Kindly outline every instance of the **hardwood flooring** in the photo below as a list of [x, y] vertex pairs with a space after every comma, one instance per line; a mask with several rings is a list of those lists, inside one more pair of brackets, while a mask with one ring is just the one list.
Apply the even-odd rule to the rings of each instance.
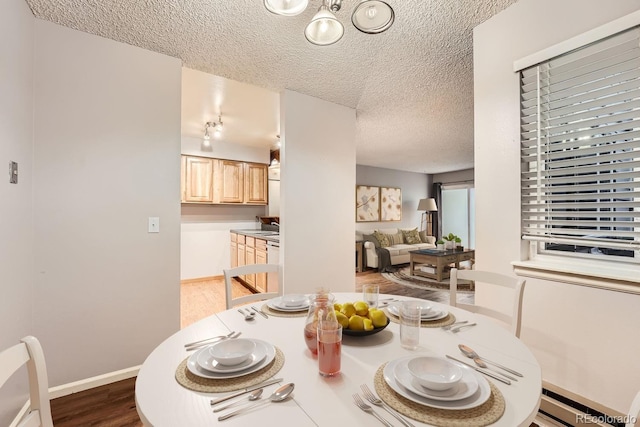
[[[76, 427], [83, 426], [116, 427], [143, 426], [136, 412], [135, 399], [135, 378], [132, 378], [52, 400], [52, 411], [55, 427]], [[189, 281], [181, 284], [181, 327], [183, 328], [198, 320], [225, 309], [224, 277], [215, 277], [200, 281]], [[379, 285], [381, 293], [391, 293], [398, 292], [398, 285], [384, 278], [374, 270], [370, 270], [356, 274], [356, 292], [361, 291], [362, 285], [366, 283], [375, 283]], [[234, 295], [247, 294], [251, 292], [238, 282], [233, 287]]]

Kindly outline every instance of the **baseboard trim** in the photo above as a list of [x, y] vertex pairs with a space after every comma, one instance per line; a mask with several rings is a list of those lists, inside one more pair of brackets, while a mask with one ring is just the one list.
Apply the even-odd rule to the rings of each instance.
[[[136, 366], [77, 381], [49, 388], [49, 399], [51, 400], [105, 385], [131, 378], [136, 377], [140, 369], [141, 365]], [[25, 403], [14, 418], [8, 427], [16, 427], [30, 411], [30, 398]]]
[[101, 375], [54, 387], [49, 388], [49, 395], [50, 399], [54, 399], [101, 386], [108, 384], [135, 377], [138, 373], [141, 365], [136, 366], [117, 371], [115, 371]]
[[202, 277], [198, 278], [184, 279], [179, 282], [182, 284], [186, 284], [197, 283], [205, 281], [219, 279], [225, 277], [222, 275], [218, 275], [216, 276], [212, 276]]

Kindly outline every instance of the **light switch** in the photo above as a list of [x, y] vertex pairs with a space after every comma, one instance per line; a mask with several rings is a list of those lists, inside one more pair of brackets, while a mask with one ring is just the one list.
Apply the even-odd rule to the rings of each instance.
[[159, 221], [159, 217], [149, 217], [148, 220], [148, 232], [151, 233], [159, 233], [160, 229]]
[[16, 162], [10, 161], [9, 163], [9, 167], [10, 183], [15, 184], [19, 183], [18, 182], [18, 165]]

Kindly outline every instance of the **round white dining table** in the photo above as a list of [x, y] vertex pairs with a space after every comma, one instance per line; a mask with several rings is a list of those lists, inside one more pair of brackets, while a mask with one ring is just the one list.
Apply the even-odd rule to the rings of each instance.
[[[383, 425], [377, 420], [354, 404], [352, 394], [361, 393], [360, 384], [366, 384], [374, 391], [374, 375], [382, 364], [406, 356], [432, 355], [439, 356], [451, 355], [461, 360], [472, 361], [461, 354], [457, 344], [467, 344], [484, 357], [522, 373], [524, 377], [508, 385], [485, 376], [505, 397], [505, 413], [492, 425], [503, 427], [529, 426], [535, 417], [539, 407], [542, 387], [540, 366], [529, 349], [518, 339], [492, 320], [458, 308], [429, 301], [434, 308], [451, 312], [458, 321], [467, 320], [478, 324], [455, 333], [438, 328], [420, 328], [420, 344], [418, 350], [407, 350], [400, 346], [399, 323], [392, 322], [382, 331], [366, 337], [343, 336], [341, 371], [336, 377], [319, 376], [317, 359], [306, 347], [303, 336], [305, 317], [263, 317], [257, 314], [254, 320], [246, 321], [236, 309], [226, 310], [197, 322], [167, 338], [150, 354], [141, 367], [137, 377], [135, 390], [137, 410], [144, 424], [149, 426], [188, 427], [221, 425], [266, 427], [273, 426], [345, 426]], [[202, 393], [189, 390], [178, 383], [175, 376], [177, 366], [191, 354], [185, 350], [184, 344], [233, 331], [242, 331], [241, 337], [267, 341], [282, 351], [285, 360], [282, 369], [274, 376], [283, 379], [280, 383], [266, 387], [263, 399], [282, 384], [295, 383], [295, 389], [291, 398], [281, 403], [269, 403], [261, 408], [218, 422], [218, 413], [213, 413], [210, 400], [230, 393]], [[334, 293], [337, 302], [357, 301], [363, 299], [361, 293]], [[385, 418], [394, 426], [403, 425], [381, 408], [371, 405], [377, 413]], [[429, 425], [407, 418], [415, 426]], [[397, 300], [408, 300], [412, 298], [401, 296], [392, 296]], [[250, 304], [260, 309], [264, 302]], [[380, 299], [393, 297], [381, 294]]]

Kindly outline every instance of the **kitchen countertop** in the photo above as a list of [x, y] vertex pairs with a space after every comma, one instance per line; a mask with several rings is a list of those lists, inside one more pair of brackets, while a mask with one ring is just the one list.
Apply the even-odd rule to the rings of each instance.
[[279, 232], [263, 230], [253, 229], [237, 230], [239, 229], [231, 229], [230, 232], [239, 234], [251, 237], [262, 239], [268, 241], [275, 242], [279, 242]]

